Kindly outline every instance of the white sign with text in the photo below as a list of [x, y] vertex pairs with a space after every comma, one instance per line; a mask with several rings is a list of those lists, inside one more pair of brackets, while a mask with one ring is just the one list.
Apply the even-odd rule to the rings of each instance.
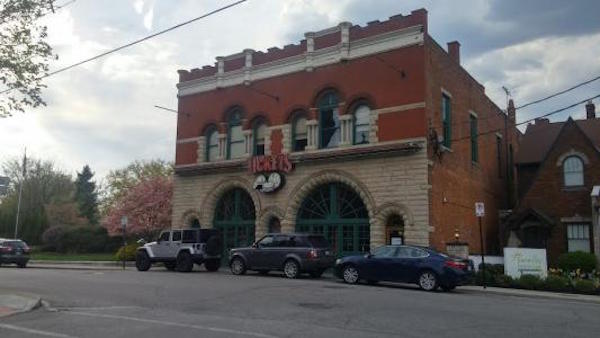
[[485, 212], [484, 203], [482, 202], [476, 202], [475, 205], [476, 216], [478, 217], [482, 217], [485, 216]]
[[524, 274], [528, 274], [540, 276], [542, 278], [547, 278], [547, 268], [546, 249], [518, 248], [510, 248], [506, 247], [504, 250], [504, 268], [505, 274], [514, 278], [518, 278]]

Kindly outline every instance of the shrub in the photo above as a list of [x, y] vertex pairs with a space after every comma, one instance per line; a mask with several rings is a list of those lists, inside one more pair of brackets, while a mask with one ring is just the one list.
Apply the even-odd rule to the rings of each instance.
[[569, 279], [565, 277], [561, 276], [553, 275], [549, 275], [546, 279], [544, 285], [544, 289], [549, 291], [553, 291], [562, 292], [569, 291], [571, 290], [570, 283]]
[[587, 253], [580, 251], [571, 252], [560, 255], [558, 259], [558, 267], [563, 270], [569, 272], [573, 272], [579, 270], [586, 273], [591, 273], [596, 267], [597, 262], [595, 255], [591, 253]]
[[543, 280], [538, 276], [536, 275], [525, 274], [521, 275], [518, 281], [518, 287], [531, 290], [541, 289], [543, 285]]
[[62, 226], [53, 226], [44, 231], [42, 235], [43, 249], [45, 251], [61, 251], [62, 249], [63, 241], [65, 230]]
[[512, 277], [507, 275], [502, 274], [500, 275], [495, 276], [493, 284], [497, 286], [504, 287], [511, 287], [514, 285], [514, 281]]
[[118, 248], [121, 242], [120, 238], [109, 237], [105, 228], [88, 226], [82, 227], [75, 227], [67, 228], [58, 226], [47, 229], [42, 236], [45, 251], [54, 251], [63, 253], [67, 252], [72, 253], [90, 253], [113, 252]]
[[120, 261], [121, 261], [125, 258], [126, 261], [135, 261], [135, 257], [137, 249], [140, 245], [136, 243], [131, 243], [133, 244], [128, 244], [127, 246], [119, 248], [115, 255], [116, 259]]
[[575, 292], [579, 293], [588, 294], [595, 294], [598, 292], [596, 288], [595, 283], [591, 280], [578, 279], [573, 282], [573, 287], [575, 291]]

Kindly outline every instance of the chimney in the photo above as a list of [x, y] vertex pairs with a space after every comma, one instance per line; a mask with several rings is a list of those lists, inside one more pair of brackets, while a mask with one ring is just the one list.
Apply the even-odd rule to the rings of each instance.
[[549, 119], [545, 118], [536, 118], [535, 121], [535, 125], [545, 125], [549, 124]]
[[586, 105], [586, 113], [587, 119], [596, 119], [595, 106], [591, 100], [589, 100]]
[[453, 41], [448, 43], [447, 44], [448, 53], [450, 57], [450, 58], [457, 62], [459, 65], [460, 63], [460, 43], [457, 41]]

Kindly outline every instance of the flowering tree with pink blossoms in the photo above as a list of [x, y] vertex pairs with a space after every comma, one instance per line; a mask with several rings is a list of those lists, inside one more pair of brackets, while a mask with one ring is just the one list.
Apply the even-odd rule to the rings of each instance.
[[127, 216], [128, 222], [126, 232], [130, 235], [132, 234], [149, 238], [153, 238], [160, 230], [171, 227], [173, 183], [171, 178], [167, 177], [156, 176], [142, 180], [127, 190], [118, 199], [106, 212], [102, 224], [108, 231], [110, 235], [122, 235], [121, 220], [122, 216]]

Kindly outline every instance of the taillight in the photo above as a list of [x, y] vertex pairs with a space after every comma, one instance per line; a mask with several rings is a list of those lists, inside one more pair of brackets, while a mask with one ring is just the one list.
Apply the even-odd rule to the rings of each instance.
[[467, 267], [467, 263], [458, 261], [451, 260], [448, 260], [445, 262], [445, 266], [461, 270], [465, 270]]
[[0, 252], [7, 253], [8, 253], [12, 251], [12, 248], [10, 247], [4, 246], [0, 246]]
[[308, 253], [307, 257], [309, 258], [307, 259], [314, 259], [318, 258], [318, 254], [317, 250], [311, 249]]

